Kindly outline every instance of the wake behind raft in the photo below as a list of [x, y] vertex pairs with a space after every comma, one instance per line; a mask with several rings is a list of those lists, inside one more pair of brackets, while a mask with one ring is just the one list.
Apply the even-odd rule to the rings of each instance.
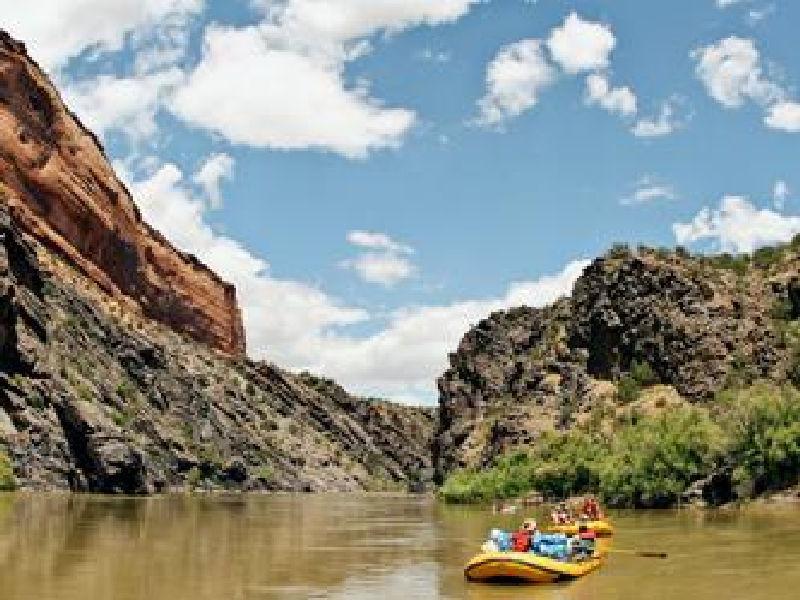
[[610, 543], [607, 532], [614, 531], [607, 522], [603, 522], [603, 529], [607, 536], [602, 538], [585, 524], [576, 524], [574, 534], [562, 532], [548, 533], [539, 532], [534, 521], [524, 523], [523, 529], [512, 534], [498, 529], [492, 530], [480, 553], [473, 557], [465, 567], [464, 574], [468, 581], [479, 582], [552, 583], [581, 577], [601, 567]]

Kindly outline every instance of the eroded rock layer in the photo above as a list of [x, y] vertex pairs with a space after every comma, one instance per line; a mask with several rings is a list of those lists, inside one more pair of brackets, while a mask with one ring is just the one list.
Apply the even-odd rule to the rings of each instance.
[[52, 84], [34, 61], [27, 56], [24, 46], [0, 30], [0, 198], [23, 229], [89, 277], [108, 294], [125, 298], [134, 309], [229, 354], [243, 354], [245, 339], [234, 287], [223, 281], [194, 257], [178, 251], [162, 236], [143, 221], [128, 191], [116, 176], [97, 140], [64, 105]]

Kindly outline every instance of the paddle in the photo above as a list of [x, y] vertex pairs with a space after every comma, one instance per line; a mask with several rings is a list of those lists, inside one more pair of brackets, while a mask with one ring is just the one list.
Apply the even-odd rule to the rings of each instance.
[[619, 553], [632, 555], [640, 557], [665, 559], [668, 558], [668, 554], [665, 552], [641, 551], [620, 549], [609, 549], [605, 552], [614, 553]]

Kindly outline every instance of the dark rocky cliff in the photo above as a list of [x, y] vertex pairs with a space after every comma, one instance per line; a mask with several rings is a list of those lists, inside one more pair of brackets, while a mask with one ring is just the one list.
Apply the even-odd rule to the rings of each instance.
[[541, 431], [569, 430], [602, 404], [618, 405], [634, 369], [645, 366], [651, 384], [659, 383], [659, 393], [697, 403], [711, 401], [716, 393], [736, 379], [742, 384], [762, 378], [782, 383], [797, 376], [799, 349], [795, 321], [800, 314], [798, 243], [765, 249], [749, 257], [693, 257], [684, 252], [618, 248], [590, 264], [576, 283], [572, 295], [543, 310], [523, 307], [493, 314], [470, 330], [450, 357], [450, 368], [439, 378], [440, 420], [434, 446], [438, 478], [460, 467], [489, 465], [495, 457], [516, 447], [533, 445]]
[[322, 491], [328, 490], [421, 489], [432, 476], [429, 442], [434, 426], [435, 412], [352, 397], [334, 383], [308, 375], [294, 376], [270, 364], [230, 357], [133, 312], [17, 228], [5, 208], [0, 206], [0, 454], [10, 460], [17, 486], [30, 489], [66, 489], [105, 492], [144, 493], [179, 488]]

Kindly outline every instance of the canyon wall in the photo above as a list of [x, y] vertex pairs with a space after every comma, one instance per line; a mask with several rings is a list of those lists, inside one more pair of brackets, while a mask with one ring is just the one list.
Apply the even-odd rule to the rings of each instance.
[[[752, 256], [693, 256], [684, 251], [618, 247], [591, 263], [576, 282], [571, 295], [543, 308], [520, 307], [491, 314], [465, 334], [438, 381], [440, 420], [434, 444], [437, 477], [440, 481], [457, 468], [484, 468], [505, 453], [532, 448], [545, 431], [566, 431], [598, 419], [623, 416], [632, 410], [647, 413], [651, 396], [656, 406], [672, 406], [664, 398], [712, 405], [720, 390], [746, 386], [763, 379], [782, 385], [800, 383], [800, 235], [789, 244], [757, 250]], [[643, 393], [631, 394], [632, 386]]]
[[44, 73], [27, 54], [24, 45], [0, 30], [0, 201], [7, 206], [16, 223], [50, 250], [61, 256], [110, 295], [124, 301], [133, 309], [228, 354], [244, 354], [245, 338], [234, 286], [221, 279], [193, 256], [178, 251], [161, 235], [143, 221], [129, 192], [116, 176], [99, 142], [64, 105], [57, 91]]
[[13, 470], [13, 479], [0, 484], [30, 490], [68, 490], [110, 493], [145, 493], [177, 489], [317, 491], [423, 490], [432, 478], [430, 443], [436, 420], [436, 411], [353, 397], [332, 381], [307, 374], [295, 375], [267, 363], [222, 354], [202, 343], [194, 342], [162, 324], [133, 313], [58, 256], [22, 234], [4, 206], [0, 205], [0, 462]]

